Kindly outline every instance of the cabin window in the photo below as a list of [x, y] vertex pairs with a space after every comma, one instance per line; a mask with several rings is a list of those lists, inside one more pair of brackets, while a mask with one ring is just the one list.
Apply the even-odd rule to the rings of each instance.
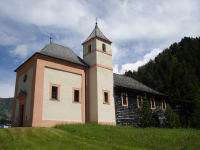
[[121, 93], [122, 106], [128, 106], [128, 97], [127, 93]]
[[81, 103], [81, 89], [79, 88], [73, 88], [72, 91], [73, 91], [72, 100], [73, 103]]
[[151, 109], [156, 109], [155, 100], [156, 99], [152, 98], [150, 99]]
[[88, 53], [91, 52], [91, 45], [89, 45], [88, 48]]
[[103, 104], [110, 104], [110, 92], [106, 90], [103, 90]]
[[138, 94], [137, 99], [138, 108], [142, 108], [142, 102], [143, 104], [142, 96], [139, 96]]
[[27, 79], [27, 73], [26, 73], [23, 78], [23, 82], [25, 83]]
[[165, 110], [166, 110], [166, 103], [163, 99], [162, 101], [162, 109]]
[[60, 99], [60, 85], [52, 84], [50, 84], [50, 100], [54, 100], [59, 101]]
[[105, 53], [106, 51], [106, 45], [104, 44], [102, 44], [102, 49]]

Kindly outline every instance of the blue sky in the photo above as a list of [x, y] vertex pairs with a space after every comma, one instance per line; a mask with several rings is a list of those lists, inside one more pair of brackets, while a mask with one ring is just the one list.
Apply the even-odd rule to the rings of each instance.
[[77, 55], [82, 56], [82, 43], [90, 34], [94, 28], [96, 17], [98, 18], [98, 25], [100, 29], [108, 39], [112, 41], [113, 64], [114, 72], [122, 74], [127, 70], [137, 70], [138, 66], [143, 65], [173, 43], [178, 42], [185, 36], [192, 37], [200, 37], [200, 0], [181, 0], [177, 1], [143, 0], [97, 0], [30, 0], [0, 0], [0, 97], [6, 98], [14, 96], [14, 92], [16, 76], [15, 69], [37, 51], [39, 51], [49, 43], [49, 37], [52, 32], [52, 42], [68, 47], [74, 51]]

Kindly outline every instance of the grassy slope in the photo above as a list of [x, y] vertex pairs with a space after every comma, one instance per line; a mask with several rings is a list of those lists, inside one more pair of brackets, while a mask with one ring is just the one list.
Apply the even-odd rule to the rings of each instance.
[[142, 150], [149, 149], [200, 149], [200, 130], [188, 129], [159, 129], [155, 128], [147, 129], [140, 129], [129, 127], [124, 127], [116, 126], [118, 127], [110, 126], [104, 126], [93, 124], [89, 124], [85, 125], [61, 125], [54, 128], [16, 128], [0, 129], [0, 149], [138, 149]]
[[93, 124], [89, 124], [87, 125], [64, 125], [66, 126], [61, 125], [54, 127], [60, 129], [61, 129], [74, 135], [75, 135], [89, 139], [93, 138], [94, 136], [96, 141], [106, 142], [112, 144], [121, 145], [126, 146], [132, 148], [132, 147], [136, 148], [159, 149], [157, 150], [164, 149], [200, 149], [200, 130], [190, 129], [170, 129], [148, 128], [143, 128], [145, 129], [138, 128], [119, 126], [114, 127], [112, 126], [104, 126]]

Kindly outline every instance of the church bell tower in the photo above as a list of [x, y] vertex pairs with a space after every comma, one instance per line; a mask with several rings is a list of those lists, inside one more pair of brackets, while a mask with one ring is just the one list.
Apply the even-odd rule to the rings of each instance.
[[82, 43], [83, 47], [83, 60], [90, 66], [88, 72], [88, 84], [89, 86], [88, 91], [89, 105], [88, 103], [89, 109], [89, 116], [88, 120], [89, 122], [93, 122], [101, 124], [107, 124], [114, 125], [116, 124], [115, 113], [114, 95], [113, 92], [113, 76], [112, 57], [111, 44], [112, 42], [105, 37], [98, 27], [97, 23], [96, 22], [95, 28], [87, 39]]

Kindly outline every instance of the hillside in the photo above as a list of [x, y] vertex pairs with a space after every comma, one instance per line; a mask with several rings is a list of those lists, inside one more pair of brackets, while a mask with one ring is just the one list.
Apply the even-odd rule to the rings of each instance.
[[18, 149], [22, 150], [31, 149], [53, 149], [51, 150], [60, 149], [86, 149], [84, 150], [93, 149], [110, 149], [119, 150], [123, 149], [138, 150], [155, 149], [153, 150], [168, 149], [199, 149], [200, 143], [200, 131], [193, 129], [169, 129], [147, 128], [138, 128], [119, 126], [110, 126], [94, 124], [78, 124], [74, 125], [59, 125], [52, 128], [35, 128], [29, 127], [0, 129], [0, 150]]
[[4, 120], [5, 120], [10, 122], [12, 117], [12, 113], [13, 105], [14, 98], [0, 98], [0, 125], [2, 122], [2, 125]]
[[180, 120], [183, 126], [194, 126], [192, 127], [200, 126], [200, 87], [200, 42], [200, 37], [196, 38], [184, 37], [179, 43], [175, 43], [163, 50], [163, 52], [158, 55], [154, 60], [151, 60], [146, 64], [138, 68], [138, 71], [134, 71], [128, 70], [130, 71], [125, 72], [125, 75], [131, 77], [152, 88], [156, 90], [169, 96], [169, 102], [171, 106], [174, 110], [180, 116]]

